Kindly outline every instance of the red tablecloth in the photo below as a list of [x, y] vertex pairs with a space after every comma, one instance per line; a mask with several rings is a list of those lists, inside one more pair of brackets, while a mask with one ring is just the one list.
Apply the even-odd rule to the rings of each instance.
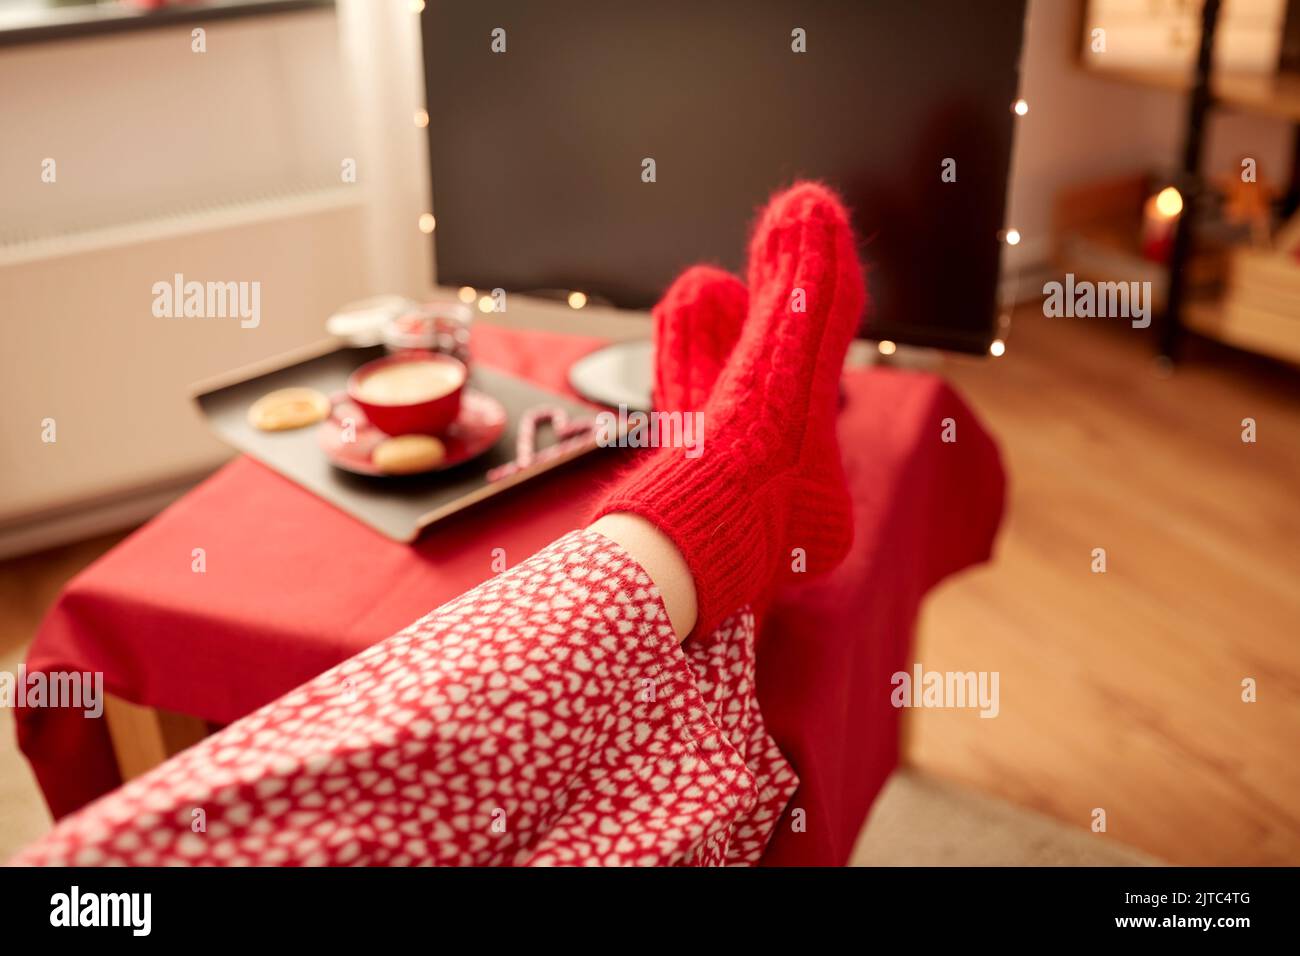
[[[567, 467], [441, 523], [411, 546], [391, 542], [249, 458], [235, 460], [70, 582], [43, 623], [29, 654], [28, 670], [103, 670], [106, 691], [130, 701], [228, 724], [493, 575], [493, 549], [504, 548], [510, 565], [583, 522], [596, 488], [615, 474], [624, 453], [610, 452]], [[1004, 481], [996, 446], [945, 382], [931, 375], [878, 369], [848, 373], [839, 433], [855, 503], [856, 541], [850, 557], [831, 576], [781, 593], [767, 617], [758, 645], [758, 692], [769, 729], [802, 780], [764, 860], [765, 864], [844, 864], [873, 799], [897, 761], [899, 712], [889, 704], [891, 674], [908, 666], [912, 626], [921, 596], [944, 576], [987, 558], [1001, 516]], [[18, 712], [18, 737], [55, 816], [69, 813], [120, 783], [106, 727], [78, 710], [23, 709]], [[476, 359], [565, 393], [568, 364], [601, 343], [593, 339], [480, 327], [475, 334]], [[192, 550], [206, 550], [206, 574], [191, 571]], [[957, 442], [940, 440], [946, 417], [957, 421]]]

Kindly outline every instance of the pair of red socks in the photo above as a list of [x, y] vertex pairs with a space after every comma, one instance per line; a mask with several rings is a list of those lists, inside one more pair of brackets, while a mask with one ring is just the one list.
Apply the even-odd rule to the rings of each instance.
[[848, 553], [853, 533], [851, 508], [835, 432], [839, 378], [848, 347], [859, 325], [866, 299], [863, 277], [847, 212], [834, 193], [819, 184], [800, 183], [774, 197], [761, 215], [749, 245], [747, 285], [723, 271], [697, 265], [678, 277], [654, 311], [656, 350], [655, 397], [656, 411], [698, 411], [702, 414], [703, 442], [691, 458], [683, 448], [665, 447], [648, 453], [601, 502], [594, 517], [616, 512], [636, 513], [658, 527], [679, 548], [694, 578], [698, 610], [695, 632], [708, 633], [739, 607], [759, 603], [773, 588], [803, 572], [813, 576], [831, 570]]

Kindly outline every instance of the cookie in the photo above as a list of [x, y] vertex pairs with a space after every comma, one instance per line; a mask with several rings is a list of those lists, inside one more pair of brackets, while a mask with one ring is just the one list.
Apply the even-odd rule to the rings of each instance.
[[303, 387], [294, 387], [273, 391], [261, 397], [248, 409], [248, 421], [254, 427], [264, 431], [279, 431], [299, 428], [317, 423], [329, 416], [331, 406], [328, 398], [317, 390]]
[[446, 459], [446, 449], [442, 442], [435, 437], [418, 434], [407, 434], [386, 439], [376, 446], [371, 457], [373, 465], [385, 474], [412, 474], [435, 468]]

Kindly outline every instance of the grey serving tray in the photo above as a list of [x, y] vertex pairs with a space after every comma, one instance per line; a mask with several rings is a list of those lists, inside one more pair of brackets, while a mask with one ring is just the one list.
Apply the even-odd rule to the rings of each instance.
[[488, 453], [445, 471], [413, 476], [366, 477], [335, 469], [318, 446], [316, 426], [274, 433], [262, 432], [247, 423], [247, 409], [257, 398], [277, 388], [307, 386], [331, 396], [344, 391], [348, 375], [361, 364], [385, 354], [383, 347], [353, 348], [328, 342], [196, 385], [192, 395], [208, 424], [222, 439], [384, 535], [399, 542], [412, 542], [427, 526], [596, 449], [595, 437], [525, 470], [489, 483], [488, 470], [516, 459], [519, 418], [528, 410], [540, 405], [562, 408], [572, 419], [595, 414], [594, 408], [477, 363], [471, 371], [470, 384], [500, 401], [508, 411], [508, 424], [502, 436]]

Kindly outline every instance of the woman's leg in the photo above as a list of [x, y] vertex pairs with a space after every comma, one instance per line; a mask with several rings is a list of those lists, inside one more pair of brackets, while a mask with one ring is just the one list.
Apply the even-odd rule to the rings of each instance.
[[758, 804], [758, 788], [732, 732], [714, 719], [648, 574], [629, 554], [600, 533], [574, 532], [391, 637], [237, 722], [63, 821], [13, 862], [52, 865], [537, 865], [578, 863], [662, 865], [700, 858], [724, 860], [728, 835]]
[[[654, 379], [654, 408], [660, 412], [696, 412], [704, 408], [738, 341], [749, 305], [749, 292], [744, 283], [727, 271], [705, 265], [695, 265], [677, 277], [654, 311], [655, 374]], [[686, 560], [670, 538], [640, 515], [617, 512], [599, 517], [589, 528], [615, 541], [644, 568], [659, 590], [678, 640], [685, 640], [695, 625], [695, 583]]]
[[672, 627], [678, 640], [684, 640], [694, 627], [697, 615], [694, 582], [685, 559], [672, 540], [645, 519], [633, 514], [613, 513], [599, 518], [588, 527], [590, 531], [603, 535], [618, 544], [642, 567], [658, 589]]
[[[755, 603], [799, 566], [816, 575], [840, 563], [852, 542], [852, 514], [835, 432], [841, 368], [865, 306], [865, 287], [847, 214], [833, 193], [815, 184], [800, 184], [774, 198], [761, 217], [749, 247], [749, 309], [740, 337], [702, 411], [705, 441], [695, 458], [680, 448], [660, 448], [604, 499], [596, 515], [637, 514], [672, 542], [694, 586], [695, 633], [707, 633], [737, 607]], [[690, 601], [683, 594], [682, 621], [688, 620]]]
[[[678, 277], [653, 312], [655, 350], [654, 405], [656, 412], [694, 413], [704, 408], [739, 338], [748, 306], [748, 293], [743, 283], [728, 272], [709, 266], [694, 266]], [[637, 515], [622, 512], [607, 514], [597, 519], [589, 528], [613, 540], [638, 561], [657, 586], [678, 640], [684, 640], [695, 626], [697, 613], [694, 581], [685, 558], [671, 539], [652, 523]]]

